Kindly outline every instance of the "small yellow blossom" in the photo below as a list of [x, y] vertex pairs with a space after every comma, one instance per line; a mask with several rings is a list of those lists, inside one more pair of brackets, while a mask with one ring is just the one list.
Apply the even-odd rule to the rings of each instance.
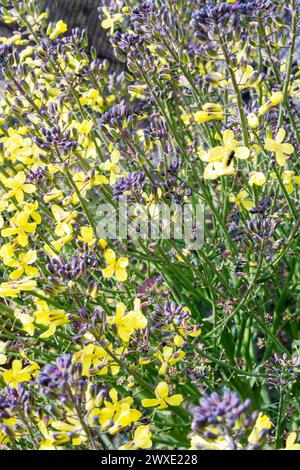
[[17, 260], [13, 258], [7, 259], [4, 262], [5, 265], [12, 268], [16, 269], [9, 274], [9, 278], [12, 280], [16, 280], [20, 278], [24, 274], [29, 277], [37, 277], [39, 274], [38, 268], [30, 266], [37, 260], [37, 254], [36, 250], [30, 250], [26, 253], [20, 253]]
[[124, 303], [118, 303], [116, 309], [116, 315], [112, 317], [107, 317], [107, 323], [111, 325], [116, 325], [118, 334], [125, 343], [129, 342], [130, 338], [134, 331], [146, 328], [147, 324], [147, 319], [143, 314], [141, 310], [141, 303], [140, 299], [136, 299], [133, 311], [126, 313], [126, 307]]
[[25, 291], [30, 291], [35, 289], [37, 285], [36, 281], [35, 281], [30, 278], [23, 278], [23, 279], [15, 281], [7, 282], [0, 284], [0, 298], [13, 297], [17, 297], [20, 292]]
[[202, 106], [202, 110], [198, 111], [199, 112], [194, 113], [194, 118], [197, 123], [202, 123], [214, 120], [222, 120], [223, 118], [223, 113], [222, 106], [218, 104], [212, 103], [206, 103], [206, 104]]
[[81, 227], [80, 231], [81, 235], [82, 236], [78, 236], [78, 240], [79, 240], [85, 243], [90, 247], [94, 246], [96, 242], [96, 240], [94, 237], [94, 235], [92, 227], [88, 226], [86, 227]]
[[15, 241], [22, 247], [26, 247], [29, 242], [28, 238], [28, 234], [33, 234], [36, 230], [37, 224], [33, 222], [28, 222], [28, 219], [25, 214], [17, 213], [11, 220], [11, 227], [6, 228], [1, 231], [1, 236], [4, 238], [16, 235]]
[[[120, 368], [119, 364], [111, 357], [109, 353], [100, 346], [95, 345], [90, 343], [81, 350], [73, 354], [73, 362], [75, 363], [80, 362], [82, 365], [82, 375], [86, 376], [101, 375], [107, 374], [109, 369], [113, 376], [119, 372]], [[114, 349], [114, 355], [118, 358], [123, 355], [125, 351], [124, 347]], [[109, 347], [110, 350], [113, 347]]]
[[32, 364], [23, 368], [22, 367], [22, 361], [18, 360], [14, 360], [12, 364], [12, 368], [4, 372], [3, 377], [4, 381], [12, 388], [17, 388], [19, 383], [30, 381], [32, 376], [40, 367], [35, 363]]
[[133, 440], [119, 447], [119, 450], [129, 450], [146, 449], [150, 449], [152, 446], [152, 442], [151, 438], [152, 436], [149, 425], [146, 425], [142, 426], [138, 426], [134, 433]]
[[[37, 157], [39, 152], [37, 147], [33, 145], [32, 140], [29, 138], [23, 137], [24, 132], [20, 129], [9, 128], [6, 137], [1, 137], [0, 142], [3, 143], [3, 147], [4, 155], [5, 159], [11, 160], [12, 163], [21, 162], [26, 165], [33, 163], [35, 157]], [[26, 129], [25, 133], [29, 132]]]
[[192, 115], [188, 113], [182, 108], [181, 109], [181, 118], [183, 123], [187, 126], [189, 126], [192, 121]]
[[47, 244], [44, 245], [44, 248], [47, 253], [51, 256], [53, 257], [57, 256], [57, 252], [60, 252], [64, 246], [68, 243], [73, 239], [72, 235], [67, 235], [67, 236], [60, 238], [57, 240], [51, 242], [51, 245]]
[[102, 271], [104, 278], [110, 278], [115, 276], [117, 281], [122, 282], [126, 281], [127, 277], [128, 277], [126, 269], [128, 265], [128, 258], [122, 257], [117, 260], [115, 252], [111, 249], [107, 249], [104, 254], [105, 261], [108, 266]]
[[80, 103], [85, 106], [88, 106], [97, 111], [98, 110], [102, 110], [104, 103], [104, 101], [102, 97], [96, 89], [90, 89], [90, 90], [82, 94], [80, 98]]
[[249, 182], [250, 186], [256, 185], [258, 186], [262, 186], [265, 184], [266, 180], [264, 173], [254, 171], [250, 173], [250, 175]]
[[259, 120], [256, 114], [254, 113], [250, 113], [247, 115], [247, 119], [249, 127], [254, 129], [258, 127], [259, 123]]
[[22, 324], [24, 331], [26, 331], [28, 335], [33, 336], [34, 334], [35, 329], [34, 324], [34, 317], [26, 313], [23, 313], [22, 310], [18, 309], [16, 309], [14, 313], [14, 315]]
[[47, 203], [52, 201], [56, 199], [61, 199], [63, 197], [63, 193], [62, 191], [58, 189], [55, 189], [51, 191], [50, 192], [45, 194], [43, 200]]
[[259, 87], [261, 83], [263, 78], [263, 74], [259, 74], [251, 65], [245, 65], [240, 67], [238, 71], [235, 74], [237, 83], [238, 83], [239, 88], [243, 89], [248, 88], [255, 88]]
[[213, 180], [218, 178], [222, 176], [232, 176], [235, 172], [235, 170], [232, 163], [228, 166], [222, 162], [213, 162], [215, 163], [210, 163], [205, 167], [203, 178], [209, 180]]
[[237, 205], [240, 210], [243, 208], [244, 208], [249, 211], [250, 210], [254, 207], [254, 203], [249, 198], [248, 200], [249, 195], [246, 190], [241, 190], [236, 197], [233, 193], [229, 197], [229, 201]]
[[172, 347], [166, 345], [163, 349], [162, 353], [156, 353], [155, 352], [154, 357], [156, 357], [161, 361], [161, 365], [159, 371], [158, 370], [159, 375], [166, 375], [167, 372], [169, 367], [171, 367], [181, 360], [185, 357], [185, 354], [183, 350], [174, 351]]
[[249, 437], [248, 438], [248, 442], [253, 445], [258, 444], [259, 444], [260, 440], [266, 430], [267, 431], [271, 429], [272, 424], [268, 416], [264, 415], [263, 413], [259, 413], [258, 417], [257, 418], [253, 429]]
[[120, 400], [118, 400], [118, 394], [115, 388], [109, 391], [109, 396], [112, 401], [104, 400], [104, 408], [100, 409], [94, 409], [90, 417], [90, 421], [96, 420], [98, 419], [103, 429], [113, 435], [120, 431], [122, 429], [126, 427], [131, 425], [135, 422], [142, 416], [141, 412], [131, 407], [133, 403], [133, 399], [131, 397], [127, 397]]
[[[191, 438], [191, 445], [190, 450], [208, 450], [217, 451], [232, 450], [232, 442], [230, 437], [226, 435], [224, 436], [218, 436], [211, 440], [203, 437], [197, 434], [192, 433]], [[212, 427], [211, 432], [213, 433], [216, 429]], [[239, 450], [242, 445], [238, 444], [237, 446]]]
[[118, 13], [111, 15], [107, 7], [102, 7], [102, 10], [104, 14], [106, 17], [107, 18], [102, 21], [101, 25], [103, 29], [110, 29], [110, 34], [113, 34], [115, 25], [115, 23], [122, 21], [123, 17], [124, 16], [120, 13]]
[[116, 183], [118, 175], [119, 175], [120, 171], [119, 167], [117, 165], [120, 159], [120, 153], [118, 150], [114, 150], [111, 155], [111, 158], [105, 162], [101, 164], [101, 168], [105, 171], [111, 172], [110, 173], [110, 184], [112, 185]]
[[286, 131], [282, 128], [280, 128], [274, 140], [268, 137], [265, 139], [265, 143], [264, 148], [269, 151], [275, 152], [275, 157], [278, 164], [283, 167], [286, 162], [286, 155], [290, 155], [294, 152], [294, 148], [292, 144], [283, 142], [286, 135]]
[[207, 155], [202, 154], [201, 158], [209, 162], [204, 171], [204, 179], [215, 179], [221, 176], [230, 176], [235, 173], [234, 162], [235, 158], [242, 159], [247, 159], [250, 155], [250, 151], [247, 147], [239, 145], [238, 141], [235, 140], [233, 131], [229, 130], [225, 130], [223, 133], [223, 146], [218, 146], [213, 148], [208, 151]]
[[259, 115], [263, 115], [267, 113], [270, 109], [277, 106], [282, 100], [282, 92], [278, 91], [278, 92], [273, 93], [266, 103], [263, 104], [259, 109]]
[[286, 447], [283, 449], [280, 450], [300, 450], [300, 443], [297, 443], [297, 433], [295, 432], [293, 432], [289, 434], [286, 440]]
[[3, 262], [5, 265], [5, 262], [12, 258], [14, 256], [15, 246], [12, 244], [5, 244], [1, 246], [0, 251], [0, 260], [1, 258]]
[[[284, 170], [281, 175], [282, 181], [289, 195], [290, 194], [294, 191], [295, 188], [294, 185], [300, 185], [300, 176], [296, 176], [294, 171], [288, 170]], [[275, 178], [275, 173], [272, 172], [271, 175], [272, 178]]]
[[74, 121], [73, 123], [73, 127], [86, 136], [88, 136], [92, 129], [94, 124], [93, 125], [93, 121], [83, 120], [82, 122]]
[[169, 397], [169, 385], [165, 382], [160, 382], [157, 386], [155, 390], [155, 394], [156, 398], [154, 399], [142, 399], [142, 406], [147, 408], [148, 407], [156, 407], [159, 409], [164, 409], [170, 406], [179, 406], [183, 400], [183, 396], [180, 394], [176, 394]]
[[74, 223], [77, 216], [77, 212], [75, 211], [69, 212], [64, 210], [60, 207], [58, 205], [54, 205], [50, 208], [54, 216], [55, 220], [57, 224], [55, 230], [55, 234], [59, 237], [67, 236], [71, 234], [73, 230], [72, 226]]
[[56, 39], [57, 37], [66, 32], [67, 32], [68, 28], [66, 23], [65, 23], [61, 20], [59, 20], [54, 27], [54, 29], [51, 28], [52, 30], [49, 35], [49, 38], [52, 40]]
[[50, 309], [46, 301], [40, 300], [36, 300], [37, 309], [34, 313], [36, 323], [40, 325], [46, 326], [49, 328], [45, 332], [40, 335], [40, 338], [47, 338], [55, 334], [57, 327], [65, 324], [69, 322], [68, 318], [64, 310], [60, 309]]
[[243, 159], [248, 159], [250, 155], [250, 151], [247, 147], [239, 145], [239, 143], [235, 140], [233, 130], [225, 130], [223, 133], [223, 146], [218, 146], [213, 148], [209, 150], [208, 155], [210, 162], [223, 162], [227, 167], [231, 166], [229, 161], [231, 157], [233, 160], [234, 158]]
[[78, 446], [87, 441], [87, 437], [79, 419], [78, 416], [74, 415], [73, 411], [69, 411], [69, 412], [65, 421], [52, 421], [51, 426], [55, 429], [55, 433], [51, 433], [52, 441], [53, 445], [56, 446], [62, 445], [71, 441], [72, 445]]
[[7, 196], [8, 198], [15, 197], [18, 203], [22, 203], [24, 199], [24, 193], [29, 194], [33, 194], [36, 190], [36, 186], [32, 184], [29, 184], [25, 183], [26, 179], [26, 175], [23, 171], [19, 171], [13, 178], [8, 178], [4, 183], [7, 188], [11, 189], [12, 190], [8, 192]]

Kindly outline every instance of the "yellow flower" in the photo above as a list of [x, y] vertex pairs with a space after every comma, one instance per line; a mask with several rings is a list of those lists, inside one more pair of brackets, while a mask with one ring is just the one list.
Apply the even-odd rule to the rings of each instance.
[[0, 444], [3, 444], [7, 442], [11, 439], [11, 435], [15, 440], [16, 438], [20, 439], [20, 434], [19, 432], [17, 436], [16, 434], [16, 430], [18, 423], [19, 425], [19, 421], [18, 419], [13, 417], [14, 418], [10, 418], [2, 419], [2, 424], [4, 425], [0, 431]]
[[74, 415], [73, 411], [69, 411], [67, 417], [65, 421], [55, 421], [50, 424], [57, 431], [50, 434], [52, 439], [52, 445], [57, 446], [62, 445], [70, 441], [74, 446], [78, 446], [87, 441], [87, 437], [79, 419], [78, 416]]
[[169, 397], [169, 385], [165, 382], [160, 382], [157, 386], [155, 390], [155, 394], [156, 398], [154, 399], [142, 399], [142, 406], [147, 408], [148, 407], [158, 407], [158, 409], [164, 409], [170, 406], [179, 406], [183, 400], [183, 396], [180, 394], [176, 394]]
[[238, 71], [235, 74], [237, 83], [238, 83], [239, 88], [243, 89], [248, 88], [258, 88], [261, 83], [263, 78], [263, 74], [260, 74], [256, 71], [255, 71], [251, 65], [245, 65], [240, 67]]
[[258, 444], [261, 439], [264, 435], [265, 431], [267, 431], [271, 429], [272, 424], [268, 416], [264, 415], [261, 411], [258, 416], [255, 423], [254, 427], [249, 437], [248, 438], [248, 442], [253, 445]]
[[48, 326], [48, 328], [45, 332], [40, 335], [40, 338], [47, 338], [55, 334], [57, 327], [68, 323], [69, 321], [67, 316], [64, 310], [60, 309], [49, 309], [47, 302], [42, 300], [36, 300], [37, 309], [34, 313], [36, 323], [44, 326]]
[[95, 242], [96, 244], [96, 240], [94, 237], [93, 231], [92, 227], [88, 226], [89, 227], [81, 227], [80, 231], [81, 235], [82, 236], [78, 236], [78, 240], [79, 240], [85, 243], [90, 247], [94, 246]]
[[132, 375], [128, 377], [127, 380], [127, 387], [130, 388], [134, 387], [135, 383], [134, 375], [133, 377]]
[[120, 446], [118, 450], [129, 450], [146, 449], [150, 449], [152, 446], [152, 442], [151, 438], [152, 436], [149, 425], [146, 425], [142, 426], [138, 426], [134, 433], [134, 435], [133, 440], [124, 445]]
[[89, 382], [87, 386], [87, 389], [85, 394], [85, 398], [86, 402], [85, 405], [85, 409], [90, 412], [102, 405], [106, 392], [102, 389], [98, 390], [97, 384], [92, 383], [94, 382]]
[[295, 442], [297, 441], [297, 433], [295, 432], [293, 432], [289, 434], [286, 441], [286, 447], [283, 449], [280, 450], [300, 450], [300, 444]]
[[179, 255], [176, 255], [177, 260], [183, 263], [184, 261], [185, 263], [185, 259], [190, 253], [191, 252], [187, 249], [185, 248], [181, 250], [183, 256]]
[[0, 285], [0, 298], [10, 297], [14, 297], [18, 296], [19, 293], [23, 291], [30, 291], [35, 289], [37, 285], [35, 281], [30, 278], [24, 278], [22, 279], [17, 281], [5, 282], [1, 284]]
[[30, 316], [29, 314], [23, 313], [20, 309], [16, 309], [14, 313], [14, 315], [22, 324], [24, 331], [25, 331], [31, 336], [35, 335], [34, 334], [35, 329], [34, 324], [34, 317]]
[[77, 218], [77, 213], [76, 211], [70, 212], [64, 210], [60, 207], [57, 205], [52, 205], [51, 210], [57, 223], [55, 230], [55, 234], [59, 237], [67, 236], [71, 234], [73, 230], [72, 225], [75, 221], [76, 216]]
[[[38, 205], [37, 201], [34, 203], [24, 203], [22, 206], [22, 211], [17, 213], [11, 218], [10, 223], [11, 227], [1, 230], [1, 236], [5, 238], [16, 234], [16, 238], [15, 240], [19, 245], [23, 247], [27, 246], [29, 242], [27, 234], [33, 234], [36, 230], [37, 226], [41, 221], [41, 217], [36, 211]], [[33, 219], [34, 222], [29, 221], [29, 219]]]
[[130, 314], [126, 313], [126, 308], [125, 304], [121, 303], [118, 303], [116, 309], [116, 315], [112, 317], [108, 317], [107, 319], [107, 323], [111, 325], [115, 325], [117, 326], [117, 330], [120, 337], [124, 342], [128, 342], [130, 339], [130, 337], [134, 331], [134, 327], [133, 327]]
[[[295, 172], [294, 171], [286, 170], [281, 174], [282, 181], [289, 195], [290, 194], [294, 191], [294, 184], [299, 185], [300, 185], [300, 176], [295, 176]], [[274, 178], [275, 178], [275, 173], [271, 173], [271, 177]]]
[[234, 158], [243, 159], [247, 159], [250, 155], [250, 149], [244, 146], [240, 146], [238, 142], [235, 140], [233, 130], [225, 130], [223, 133], [223, 146], [218, 146], [213, 148], [209, 150], [208, 154], [208, 158], [209, 162], [223, 162], [225, 167], [229, 167], [231, 162]]
[[1, 138], [0, 140], [3, 144], [4, 149], [4, 157], [14, 163], [18, 160], [26, 165], [33, 163], [32, 156], [38, 156], [38, 152], [37, 147], [33, 146], [31, 138], [22, 138], [22, 130], [16, 130], [9, 127], [7, 136]]
[[257, 128], [259, 124], [259, 122], [258, 118], [255, 113], [251, 113], [247, 115], [247, 119], [249, 127], [252, 128]]
[[241, 190], [236, 197], [233, 193], [229, 197], [229, 201], [237, 205], [240, 210], [243, 208], [244, 208], [247, 210], [251, 210], [254, 206], [254, 202], [248, 199], [249, 195], [246, 190]]
[[[232, 441], [230, 437], [226, 435], [222, 436], [214, 437], [213, 439], [205, 438], [197, 434], [193, 434], [189, 437], [191, 437], [191, 445], [190, 450], [209, 450], [216, 451], [223, 450], [221, 451], [228, 450], [232, 450]], [[213, 428], [208, 430], [213, 433], [217, 429]], [[238, 443], [237, 445], [238, 449], [242, 446]]]
[[[112, 375], [116, 375], [119, 372], [120, 368], [119, 364], [110, 356], [108, 352], [101, 347], [90, 343], [81, 350], [73, 354], [73, 362], [75, 363], [80, 362], [82, 365], [82, 375], [86, 376], [101, 375], [107, 374], [109, 368]], [[114, 349], [114, 356], [120, 358], [125, 351], [124, 347]], [[112, 349], [111, 345], [108, 349]]]
[[66, 23], [65, 23], [61, 20], [59, 20], [54, 27], [54, 29], [49, 33], [49, 38], [52, 40], [56, 39], [58, 36], [64, 33], [68, 30], [68, 27]]
[[204, 179], [215, 179], [221, 176], [230, 176], [235, 173], [234, 162], [235, 158], [241, 159], [245, 159], [249, 158], [250, 154], [249, 148], [242, 146], [235, 140], [233, 131], [229, 130], [225, 130], [223, 133], [223, 146], [218, 146], [211, 149], [209, 151], [206, 155], [202, 153], [201, 159], [209, 162], [205, 169], [204, 174]]
[[62, 190], [56, 189], [54, 189], [48, 193], [45, 194], [43, 200], [47, 203], [52, 201], [58, 198], [60, 199], [63, 197], [63, 193]]
[[120, 170], [117, 164], [119, 162], [120, 158], [120, 153], [118, 150], [114, 150], [111, 155], [111, 158], [105, 162], [101, 164], [101, 168], [105, 171], [109, 171], [110, 173], [110, 183], [111, 185], [115, 184], [117, 180], [117, 176], [120, 172]]
[[17, 388], [19, 383], [26, 382], [31, 380], [32, 374], [38, 370], [39, 366], [34, 363], [30, 365], [25, 367], [22, 370], [22, 362], [19, 360], [14, 360], [12, 364], [12, 369], [4, 371], [3, 377], [4, 381], [12, 388]]
[[254, 171], [250, 173], [250, 177], [249, 182], [250, 186], [256, 185], [258, 186], [262, 186], [265, 184], [266, 180], [264, 173]]
[[115, 23], [120, 21], [123, 19], [123, 15], [120, 13], [118, 13], [111, 15], [107, 7], [102, 7], [102, 10], [104, 14], [106, 17], [107, 18], [102, 21], [101, 25], [103, 29], [110, 29], [110, 34], [113, 34], [115, 25]]
[[12, 280], [16, 280], [20, 278], [24, 273], [29, 277], [37, 277], [39, 274], [38, 268], [30, 266], [37, 260], [37, 255], [36, 250], [30, 250], [26, 253], [20, 253], [18, 257], [20, 259], [16, 260], [14, 258], [6, 259], [4, 262], [5, 265], [12, 268], [17, 268], [12, 272], [10, 273], [9, 278]]
[[47, 419], [46, 423], [44, 419], [40, 419], [38, 422], [37, 426], [40, 432], [44, 439], [40, 442], [40, 446], [38, 450], [56, 450], [56, 448], [54, 445], [54, 440], [51, 435], [54, 433], [49, 432], [47, 428], [47, 424], [50, 425], [52, 421]]
[[4, 265], [5, 263], [5, 261], [8, 260], [13, 257], [15, 248], [16, 247], [12, 244], [5, 244], [1, 246], [0, 251], [0, 257], [3, 261]]
[[132, 318], [133, 325], [134, 329], [142, 329], [146, 328], [147, 324], [147, 320], [145, 316], [143, 315], [142, 311], [141, 300], [139, 299], [135, 299], [134, 302], [134, 310], [130, 312], [129, 312]]
[[101, 409], [94, 409], [92, 413], [89, 418], [90, 421], [98, 419], [103, 429], [108, 431], [110, 434], [114, 435], [122, 429], [128, 426], [132, 425], [132, 423], [137, 421], [142, 415], [141, 412], [131, 407], [133, 403], [133, 399], [131, 397], [127, 397], [120, 400], [118, 400], [118, 392], [114, 388], [109, 391], [109, 395], [111, 402], [107, 400], [104, 401], [105, 408]]
[[[88, 177], [85, 172], [81, 171], [77, 172], [73, 175], [73, 180], [76, 186], [79, 191], [81, 197], [84, 197], [87, 193], [92, 187], [92, 181], [89, 175]], [[71, 202], [75, 205], [79, 203], [80, 201], [79, 197], [75, 191], [70, 198], [66, 200], [68, 204], [70, 202]], [[76, 212], [72, 213], [75, 214]], [[64, 205], [66, 205], [65, 202]]]
[[90, 90], [82, 94], [80, 98], [80, 103], [83, 105], [89, 106], [94, 109], [97, 110], [102, 109], [104, 104], [104, 100], [103, 99], [99, 94], [98, 90], [94, 89], [90, 89]]
[[[60, 252], [65, 245], [71, 241], [72, 241], [72, 235], [67, 235], [67, 236], [60, 238], [57, 240], [51, 242], [51, 246], [48, 245], [50, 244], [45, 244], [44, 247], [45, 251], [51, 256], [53, 257], [57, 256], [57, 252]], [[52, 245], [54, 249], [51, 248]]]
[[93, 127], [93, 121], [83, 120], [82, 122], [74, 121], [73, 123], [73, 127], [86, 136], [88, 136]]
[[115, 276], [116, 280], [120, 282], [126, 281], [127, 277], [127, 273], [126, 268], [128, 265], [128, 258], [122, 257], [117, 260], [115, 252], [111, 249], [107, 249], [104, 254], [105, 260], [108, 266], [102, 271], [104, 278], [110, 278]]
[[270, 109], [277, 106], [282, 100], [282, 92], [278, 91], [280, 92], [277, 92], [273, 93], [266, 103], [263, 104], [259, 109], [259, 115], [263, 115], [267, 113]]
[[223, 113], [222, 106], [218, 104], [212, 103], [207, 103], [202, 106], [202, 110], [195, 113], [194, 114], [194, 118], [197, 123], [201, 123], [210, 121], [215, 120], [222, 120], [223, 118]]
[[228, 166], [222, 162], [216, 162], [212, 163], [209, 163], [206, 167], [204, 171], [204, 176], [203, 174], [204, 179], [213, 180], [218, 178], [222, 176], [232, 176], [235, 172], [235, 170], [232, 163]]
[[267, 137], [265, 140], [265, 143], [264, 148], [267, 150], [275, 153], [276, 160], [279, 165], [283, 167], [285, 165], [286, 161], [286, 156], [284, 155], [289, 155], [293, 153], [294, 152], [294, 148], [292, 144], [287, 143], [283, 143], [284, 138], [285, 139], [286, 132], [282, 127], [278, 132], [275, 138], [275, 140], [271, 138]]
[[159, 370], [159, 375], [166, 375], [168, 368], [171, 367], [185, 357], [185, 353], [181, 350], [177, 351], [177, 350], [173, 351], [173, 348], [169, 346], [165, 346], [162, 353], [155, 353], [154, 356], [158, 358], [161, 362], [161, 366]]
[[1, 233], [2, 237], [5, 238], [10, 236], [17, 235], [15, 240], [21, 247], [26, 247], [29, 243], [27, 233], [32, 234], [36, 231], [37, 224], [28, 222], [28, 219], [25, 218], [18, 214], [11, 219], [11, 227], [2, 230]]
[[188, 113], [182, 108], [180, 108], [181, 110], [181, 118], [183, 123], [187, 126], [189, 126], [192, 120], [192, 115]]
[[11, 189], [12, 190], [8, 192], [7, 196], [8, 198], [15, 197], [18, 203], [22, 203], [24, 199], [24, 192], [28, 194], [34, 193], [36, 190], [36, 186], [32, 184], [27, 184], [25, 183], [26, 179], [26, 175], [23, 171], [19, 171], [13, 178], [8, 178], [4, 183], [7, 188]]
[[124, 303], [118, 303], [116, 307], [116, 315], [112, 317], [107, 317], [107, 323], [111, 325], [116, 325], [118, 334], [125, 343], [129, 342], [131, 335], [137, 330], [146, 328], [147, 324], [147, 320], [142, 313], [141, 308], [141, 303], [139, 299], [136, 299], [135, 304], [134, 311], [126, 312], [126, 307]]

